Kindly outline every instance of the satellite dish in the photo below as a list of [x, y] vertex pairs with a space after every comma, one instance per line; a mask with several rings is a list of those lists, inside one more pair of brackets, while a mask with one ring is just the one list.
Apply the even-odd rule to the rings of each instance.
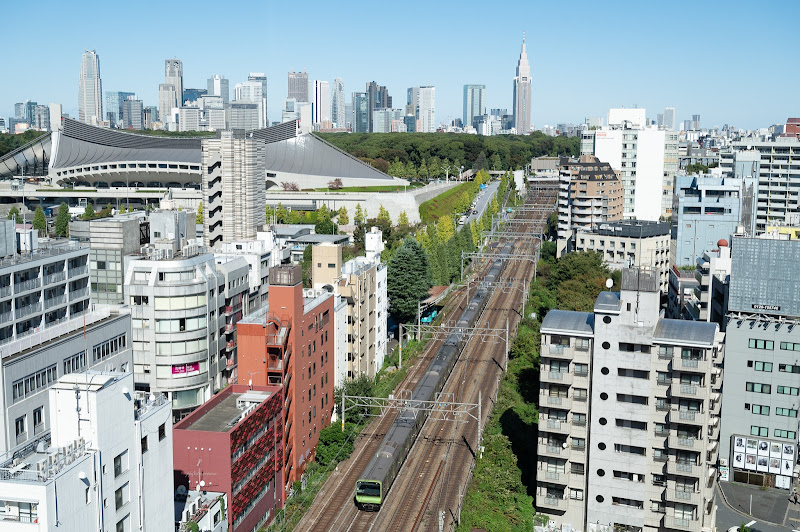
[[199, 482], [199, 486], [202, 487], [204, 487], [206, 483], [204, 482], [206, 481], [202, 480]]
[[562, 444], [562, 448], [565, 449], [567, 448], [567, 443], [565, 442], [563, 443]]
[[606, 281], [606, 287], [609, 289], [611, 289], [614, 283], [613, 279], [609, 278]]

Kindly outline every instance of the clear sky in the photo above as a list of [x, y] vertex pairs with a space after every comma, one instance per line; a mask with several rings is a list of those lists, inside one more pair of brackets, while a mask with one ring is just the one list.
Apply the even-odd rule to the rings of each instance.
[[532, 120], [536, 127], [563, 122], [580, 123], [587, 116], [605, 116], [609, 107], [644, 106], [652, 118], [666, 106], [676, 106], [678, 121], [700, 114], [702, 126], [730, 124], [746, 128], [765, 127], [800, 114], [800, 71], [797, 67], [797, 22], [800, 18], [800, 2], [795, 0], [658, 2], [638, 1], [531, 0], [482, 2], [462, 1], [346, 2], [339, 0], [208, 2], [204, 0], [116, 2], [89, 0], [74, 2], [41, 0], [34, 2], [3, 2], [5, 50], [0, 95], [0, 116], [13, 116], [13, 103], [30, 99], [41, 103], [60, 102], [71, 116], [77, 117], [78, 76], [83, 49], [97, 49], [104, 90], [134, 91], [148, 105], [157, 105], [157, 87], [164, 77], [164, 59], [175, 56], [184, 62], [184, 87], [205, 88], [209, 76], [218, 72], [231, 80], [230, 86], [245, 80], [249, 72], [266, 72], [269, 80], [269, 119], [278, 120], [287, 89], [287, 71], [306, 69], [310, 79], [343, 79], [347, 97], [372, 80], [387, 86], [397, 108], [405, 104], [407, 87], [428, 84], [436, 85], [436, 121], [461, 117], [463, 84], [478, 83], [487, 86], [487, 108], [512, 108], [512, 82], [524, 30], [533, 77]]

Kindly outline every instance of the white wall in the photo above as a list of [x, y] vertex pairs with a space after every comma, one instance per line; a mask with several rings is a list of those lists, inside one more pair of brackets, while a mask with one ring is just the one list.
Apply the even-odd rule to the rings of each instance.
[[664, 173], [664, 153], [665, 131], [656, 129], [646, 129], [638, 131], [634, 204], [634, 216], [639, 220], [658, 221], [661, 213]]

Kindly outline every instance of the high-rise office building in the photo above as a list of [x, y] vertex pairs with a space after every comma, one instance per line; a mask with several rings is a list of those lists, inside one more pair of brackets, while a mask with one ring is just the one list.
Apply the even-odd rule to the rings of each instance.
[[14, 109], [15, 113], [14, 118], [20, 119], [24, 119], [25, 118], [25, 114], [26, 102], [19, 102], [14, 104]]
[[644, 531], [675, 530], [691, 532], [714, 529], [720, 416], [721, 366], [723, 359], [722, 335], [715, 323], [660, 318], [660, 287], [654, 272], [627, 268], [622, 271], [621, 292], [602, 292], [595, 301], [593, 313], [551, 310], [542, 321], [540, 398], [543, 406], [539, 422], [536, 508], [550, 516], [551, 526], [571, 525], [574, 530], [614, 531]]
[[200, 98], [207, 94], [207, 89], [191, 88], [184, 88], [181, 100], [181, 105], [186, 105], [194, 102], [195, 106]]
[[531, 96], [532, 80], [530, 76], [530, 67], [527, 56], [526, 49], [525, 38], [523, 33], [523, 42], [514, 80], [514, 103], [513, 110], [515, 127], [518, 134], [528, 134], [531, 123]]
[[262, 114], [260, 122], [261, 123], [260, 127], [264, 128], [269, 127], [268, 113], [267, 109], [268, 87], [268, 81], [265, 73], [253, 73], [251, 72], [248, 77], [248, 82], [261, 84], [261, 91], [262, 105], [261, 114]]
[[313, 118], [312, 119], [314, 124], [320, 124], [331, 121], [330, 91], [329, 82], [326, 81], [314, 80], [314, 95], [312, 111]]
[[167, 123], [171, 121], [171, 117], [172, 109], [177, 108], [177, 94], [175, 88], [172, 84], [165, 84], [159, 84], [158, 101], [159, 120], [164, 124], [165, 128]]
[[463, 90], [463, 127], [468, 127], [473, 125], [473, 117], [483, 115], [485, 109], [486, 85], [479, 85], [465, 84]]
[[207, 95], [218, 96], [222, 97], [223, 103], [226, 106], [229, 102], [229, 80], [222, 75], [214, 75], [207, 80]]
[[172, 109], [178, 108], [182, 105], [183, 87], [183, 78], [182, 61], [178, 59], [167, 59], [165, 62], [165, 83], [159, 85], [159, 111], [161, 122], [166, 123], [172, 121]]
[[[265, 76], [263, 80], [249, 80], [245, 82], [236, 84], [234, 88], [234, 99], [236, 103], [249, 102], [256, 104], [258, 116], [257, 127], [261, 128], [268, 127], [266, 109], [267, 103], [266, 92], [264, 92], [266, 81]], [[255, 129], [248, 126], [246, 129]]]
[[309, 98], [308, 75], [305, 71], [299, 72], [290, 71], [288, 74], [288, 94], [287, 98], [293, 98], [298, 102], [309, 102]]
[[698, 114], [693, 114], [692, 117], [692, 130], [697, 131], [701, 130], [700, 129], [700, 115]]
[[111, 127], [116, 127], [120, 125], [123, 120], [124, 110], [124, 101], [130, 98], [135, 98], [135, 93], [131, 92], [115, 91], [105, 91], [105, 103], [106, 119]]
[[96, 123], [103, 120], [102, 89], [102, 85], [100, 74], [99, 57], [95, 50], [90, 51], [86, 50], [82, 57], [79, 82], [78, 104], [79, 114], [79, 121], [86, 123]]
[[671, 130], [675, 130], [676, 124], [676, 113], [674, 107], [668, 107], [664, 109], [663, 120], [663, 125], [665, 129]]
[[345, 127], [348, 121], [346, 112], [343, 82], [341, 78], [335, 78], [331, 91], [331, 120], [337, 127], [341, 128]]
[[34, 112], [34, 118], [32, 126], [37, 129], [43, 131], [50, 131], [50, 110], [48, 106], [44, 105], [36, 105]]
[[365, 133], [370, 131], [370, 120], [369, 99], [367, 92], [357, 92], [353, 94], [353, 118], [352, 131], [356, 133]]
[[415, 115], [419, 125], [416, 131], [421, 132], [436, 132], [435, 111], [435, 87], [431, 86], [423, 86], [421, 87], [413, 87], [408, 89], [408, 100], [409, 106], [413, 106], [415, 110]]
[[123, 129], [142, 130], [143, 128], [143, 104], [142, 100], [130, 98], [123, 102], [124, 106], [123, 117]]
[[379, 85], [374, 81], [373, 81], [366, 84], [366, 92], [368, 96], [368, 112], [369, 116], [368, 121], [368, 127], [370, 132], [372, 132], [373, 112], [376, 109], [392, 108], [392, 99], [388, 92], [388, 89], [384, 86]]

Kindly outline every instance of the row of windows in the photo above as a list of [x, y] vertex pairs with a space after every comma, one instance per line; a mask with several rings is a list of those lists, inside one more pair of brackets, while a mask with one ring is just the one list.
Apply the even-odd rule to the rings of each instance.
[[[746, 391], [750, 392], [770, 394], [771, 392], [771, 384], [758, 383], [750, 382], [746, 382]], [[800, 392], [800, 388], [781, 385], [777, 385], [777, 393], [780, 394], [797, 396]]]
[[[747, 361], [747, 367], [752, 367], [756, 371], [769, 372], [773, 371], [773, 362], [751, 361]], [[784, 364], [778, 364], [778, 372], [796, 373], [800, 373], [800, 365]], [[799, 346], [800, 344], [794, 344]]]
[[127, 340], [125, 333], [116, 337], [99, 344], [96, 344], [93, 348], [93, 355], [92, 357], [93, 363], [104, 359], [117, 353], [125, 348]]
[[198, 352], [208, 349], [207, 339], [203, 338], [202, 339], [190, 340], [183, 342], [156, 342], [156, 351], [157, 355], [179, 355]]
[[774, 350], [774, 342], [770, 340], [752, 339], [752, 337], [749, 341], [749, 348], [753, 349], [768, 350]]
[[87, 365], [86, 356], [86, 351], [81, 351], [81, 352], [70, 357], [65, 358], [63, 362], [63, 374], [68, 374], [74, 372], [79, 372], [85, 369]]
[[58, 379], [57, 370], [57, 365], [54, 364], [46, 368], [36, 372], [16, 381], [12, 385], [12, 400], [15, 401], [23, 398], [28, 395], [32, 394], [54, 382]]

